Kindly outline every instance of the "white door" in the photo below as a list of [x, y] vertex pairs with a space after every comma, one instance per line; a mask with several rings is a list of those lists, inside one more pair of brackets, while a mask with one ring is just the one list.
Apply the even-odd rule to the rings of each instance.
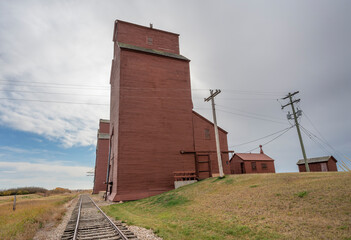
[[321, 171], [324, 172], [328, 171], [327, 164], [328, 163], [321, 163]]

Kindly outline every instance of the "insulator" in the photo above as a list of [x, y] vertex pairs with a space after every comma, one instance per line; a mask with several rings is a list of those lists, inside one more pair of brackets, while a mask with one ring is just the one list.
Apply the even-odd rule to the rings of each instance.
[[297, 114], [296, 112], [297, 116], [297, 117], [302, 116], [302, 110], [297, 110]]

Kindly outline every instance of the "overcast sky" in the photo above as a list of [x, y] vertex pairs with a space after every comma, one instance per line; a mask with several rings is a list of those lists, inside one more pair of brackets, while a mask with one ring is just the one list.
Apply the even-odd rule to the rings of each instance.
[[[86, 172], [94, 168], [96, 135], [99, 118], [109, 119], [109, 81], [113, 48], [112, 37], [114, 21], [118, 19], [146, 26], [153, 22], [154, 28], [180, 33], [180, 53], [190, 59], [192, 92], [194, 107], [197, 112], [212, 120], [210, 105], [202, 100], [209, 95], [208, 89], [221, 89], [222, 93], [216, 97], [218, 124], [228, 132], [228, 142], [231, 150], [238, 152], [257, 151], [258, 144], [266, 144], [263, 148], [266, 154], [274, 158], [277, 172], [298, 172], [296, 162], [302, 155], [295, 127], [284, 133], [291, 125], [286, 118], [289, 107], [281, 111], [281, 104], [286, 104], [287, 100], [280, 100], [289, 92], [301, 91], [294, 97], [302, 99], [297, 105], [303, 112], [300, 122], [309, 134], [303, 135], [308, 158], [333, 154], [337, 160], [349, 161], [343, 155], [351, 159], [351, 113], [349, 105], [351, 101], [351, 26], [351, 1], [326, 0], [262, 1], [184, 1], [135, 1], [60, 1], [21, 1], [0, 1], [0, 189], [21, 186], [92, 188], [92, 177], [86, 176]], [[239, 145], [274, 133], [278, 134], [247, 144]]]

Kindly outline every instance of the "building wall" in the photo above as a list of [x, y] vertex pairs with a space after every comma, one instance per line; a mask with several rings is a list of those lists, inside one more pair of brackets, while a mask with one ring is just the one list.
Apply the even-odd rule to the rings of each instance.
[[[245, 168], [246, 173], [275, 173], [275, 170], [274, 161], [248, 161], [244, 160]], [[256, 162], [256, 170], [254, 170], [253, 171], [251, 162]], [[263, 169], [262, 166], [262, 164], [266, 164], [267, 165], [267, 169]]]
[[327, 163], [328, 169], [328, 171], [338, 171], [337, 168], [337, 166], [336, 161], [331, 158], [330, 158]]
[[[311, 172], [321, 172], [321, 164], [319, 163], [309, 163], [309, 167]], [[304, 164], [300, 165], [299, 166], [299, 171], [302, 172], [306, 172], [306, 168]]]
[[[174, 54], [179, 54], [178, 34], [158, 30], [119, 21], [115, 24], [114, 43], [114, 58], [112, 62], [110, 85], [111, 84], [110, 126], [111, 156], [109, 178], [108, 199], [114, 201], [134, 200], [158, 194], [169, 190], [174, 189], [174, 171], [195, 171], [197, 167], [195, 151], [210, 155], [212, 176], [218, 174], [218, 169], [213, 124], [198, 114], [192, 111], [193, 106], [191, 96], [189, 61], [183, 57], [179, 58]], [[220, 128], [219, 134], [222, 153], [222, 160], [225, 175], [230, 173], [227, 139], [227, 133]], [[204, 132], [207, 128], [210, 139], [205, 139]], [[153, 53], [147, 52], [141, 48], [153, 49]], [[168, 53], [160, 54], [159, 50]]]
[[98, 191], [105, 191], [106, 189], [106, 184], [103, 183], [106, 182], [107, 168], [108, 157], [109, 147], [109, 139], [107, 138], [108, 139], [99, 138], [99, 133], [103, 133], [108, 134], [109, 132], [109, 122], [103, 121], [100, 120], [99, 126], [97, 143], [96, 152], [96, 158], [94, 176], [94, 181], [93, 194], [96, 194], [100, 192]]
[[[309, 167], [311, 172], [320, 172], [322, 171], [321, 164], [320, 162], [316, 163], [309, 163]], [[337, 169], [336, 162], [331, 157], [327, 162], [328, 171], [338, 171]], [[299, 171], [300, 172], [306, 172], [306, 169], [305, 164], [300, 164], [302, 165], [298, 165]]]
[[[177, 48], [169, 46], [167, 42], [174, 42], [174, 38], [178, 39], [178, 35], [121, 22], [117, 22], [118, 33], [115, 44], [115, 55], [111, 75], [111, 125], [110, 130], [113, 134], [112, 141], [112, 152], [113, 160], [110, 173], [113, 184], [112, 189], [108, 198], [115, 201], [137, 199], [157, 194], [174, 188], [173, 172], [194, 169], [194, 160], [193, 156], [179, 153], [184, 149], [194, 150], [192, 114], [192, 106], [190, 84], [189, 61], [118, 48], [118, 41], [139, 46], [146, 47], [148, 36], [153, 36], [153, 48], [176, 52]], [[189, 91], [181, 91], [181, 98], [179, 89], [189, 89]]]
[[[274, 161], [259, 160], [253, 161], [255, 160], [243, 160], [239, 157], [235, 154], [230, 163], [231, 174], [242, 174], [241, 165], [241, 163], [244, 163], [245, 173], [249, 174], [250, 173], [275, 173], [275, 170]], [[256, 170], [252, 169], [252, 162], [256, 162]], [[266, 164], [267, 168], [265, 170], [262, 166], [262, 164]]]
[[125, 43], [145, 48], [168, 52], [172, 53], [179, 54], [179, 34], [172, 33], [156, 29], [152, 29], [147, 27], [137, 25], [119, 20], [115, 26], [117, 28], [115, 32], [114, 41], [119, 41], [117, 42]]
[[235, 154], [234, 156], [231, 160], [230, 162], [230, 166], [231, 174], [242, 174], [241, 165], [242, 162], [243, 164], [243, 160], [237, 156]]
[[[206, 154], [207, 151], [210, 157], [211, 163], [211, 167], [212, 175], [215, 176], [219, 174], [217, 157], [216, 148], [215, 136], [214, 127], [213, 123], [209, 121], [197, 113], [193, 112], [194, 135], [195, 141], [195, 151], [201, 153], [199, 152]], [[226, 152], [221, 154], [223, 170], [224, 174], [230, 174], [229, 156], [228, 155], [227, 132], [219, 128], [219, 136], [221, 152]]]

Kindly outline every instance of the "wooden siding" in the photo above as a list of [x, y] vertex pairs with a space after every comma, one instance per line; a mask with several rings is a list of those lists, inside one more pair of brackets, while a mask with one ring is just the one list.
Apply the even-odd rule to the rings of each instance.
[[[326, 163], [327, 163], [327, 167], [328, 171], [338, 171], [337, 168], [336, 161], [332, 158], [330, 158]], [[311, 172], [320, 172], [322, 171], [321, 162], [316, 162], [318, 163], [309, 163], [309, 167]], [[300, 164], [299, 166], [298, 164], [299, 172], [306, 172], [305, 164]]]
[[[231, 159], [230, 164], [231, 174], [242, 174], [242, 164], [244, 167], [244, 173], [275, 173], [275, 169], [274, 162], [273, 160], [243, 160], [239, 157], [237, 155], [233, 155], [235, 156]], [[256, 169], [252, 169], [252, 163], [256, 163]], [[266, 165], [267, 168], [263, 168], [263, 164], [267, 164]]]
[[[106, 183], [107, 167], [108, 158], [109, 146], [109, 139], [99, 139], [98, 137], [97, 141], [96, 156], [94, 179], [93, 193], [96, 194], [100, 192], [98, 191], [104, 191], [106, 190], [106, 186], [105, 181]], [[99, 137], [99, 133], [109, 133], [109, 123], [105, 123], [100, 121], [99, 126], [98, 135]]]
[[[191, 95], [189, 61], [136, 50], [138, 48], [119, 48], [118, 41], [140, 47], [147, 48], [179, 54], [178, 35], [158, 30], [148, 28], [124, 22], [118, 20], [114, 39], [114, 57], [111, 70], [111, 98], [110, 125], [111, 145], [110, 180], [112, 185], [108, 193], [108, 199], [114, 201], [140, 199], [174, 189], [174, 179], [173, 172], [180, 171], [196, 171], [196, 156], [195, 151], [210, 151], [211, 167], [211, 173], [218, 173], [217, 158], [211, 151], [215, 149], [214, 138], [204, 141], [204, 128], [208, 128], [213, 136], [213, 124], [199, 115], [194, 114]], [[221, 150], [228, 151], [226, 131], [220, 130]], [[223, 154], [224, 173], [231, 173], [228, 163], [228, 154]], [[152, 45], [147, 41], [150, 36], [152, 37]], [[181, 151], [188, 151], [192, 154], [182, 154]]]

